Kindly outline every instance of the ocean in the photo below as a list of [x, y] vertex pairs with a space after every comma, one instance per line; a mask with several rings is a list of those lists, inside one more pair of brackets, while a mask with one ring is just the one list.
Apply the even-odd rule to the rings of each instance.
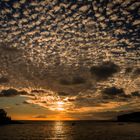
[[23, 124], [15, 124], [0, 126], [0, 140], [140, 140], [140, 123], [128, 123], [108, 122], [104, 122], [84, 121], [49, 121], [35, 122], [29, 121], [31, 122], [26, 122]]

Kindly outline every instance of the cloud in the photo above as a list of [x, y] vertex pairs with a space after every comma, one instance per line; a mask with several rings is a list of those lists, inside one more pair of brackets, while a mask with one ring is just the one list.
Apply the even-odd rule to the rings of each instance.
[[44, 119], [42, 118], [47, 118], [47, 116], [43, 114], [39, 115], [33, 116], [33, 118], [41, 118]]
[[46, 91], [42, 89], [35, 89], [30, 92], [32, 93], [45, 93]]
[[102, 90], [102, 95], [103, 99], [110, 99], [114, 100], [115, 99], [119, 99], [121, 101], [126, 101], [132, 97], [130, 93], [129, 95], [127, 94], [126, 94], [123, 88], [109, 87]]
[[129, 67], [128, 66], [125, 70], [126, 75], [127, 74], [132, 72], [133, 70], [133, 68]]
[[3, 42], [0, 44], [0, 48], [2, 48], [2, 50], [6, 52], [10, 52], [14, 53], [19, 51], [17, 47], [11, 46], [13, 45], [8, 42]]
[[92, 66], [90, 69], [90, 71], [93, 76], [96, 80], [106, 80], [110, 77], [112, 77], [115, 73], [119, 72], [120, 69], [119, 66], [112, 62], [108, 61], [109, 62], [104, 62], [101, 64], [96, 66]]
[[0, 92], [0, 97], [11, 97], [19, 95], [25, 95], [29, 94], [25, 91], [19, 91], [15, 89], [11, 88], [3, 90]]
[[125, 94], [123, 89], [122, 88], [110, 87], [109, 88], [105, 88], [102, 92], [107, 95], [113, 96], [120, 95], [118, 96], [123, 95]]
[[130, 94], [134, 97], [140, 97], [140, 92], [139, 91], [135, 91]]
[[9, 82], [9, 79], [6, 77], [0, 77], [0, 84], [7, 83]]
[[140, 75], [140, 68], [136, 68], [133, 72], [133, 76], [135, 76], [135, 77]]
[[[136, 100], [139, 95], [138, 93], [131, 94], [132, 91], [139, 91], [140, 80], [138, 67], [140, 66], [139, 55], [139, 36], [138, 32], [139, 28], [138, 9], [138, 2], [128, 0], [128, 1], [119, 0], [106, 2], [106, 7], [102, 1], [94, 1], [94, 4], [83, 3], [85, 4], [57, 2], [56, 0], [46, 1], [42, 0], [28, 3], [27, 0], [14, 1], [4, 0], [0, 4], [0, 70], [5, 76], [0, 80], [0, 85], [2, 89], [10, 87], [17, 89], [17, 87], [35, 89], [31, 91], [33, 100], [32, 102], [47, 107], [49, 103], [51, 104], [55, 102], [59, 99], [66, 99], [74, 104], [74, 106], [77, 101], [79, 106], [94, 106], [98, 102], [110, 102], [101, 98], [102, 94], [100, 91], [106, 87], [111, 87], [115, 85], [117, 89], [111, 89], [104, 94], [104, 98], [113, 98], [109, 100], [115, 100], [118, 98], [129, 99], [126, 97], [134, 97], [130, 99]], [[6, 97], [23, 94], [18, 91], [7, 95], [7, 92], [0, 96]], [[48, 95], [48, 90], [51, 90], [54, 94]], [[123, 93], [124, 91], [130, 93], [130, 95]], [[44, 91], [39, 89], [46, 89]], [[90, 93], [89, 97], [86, 96]], [[129, 67], [131, 69], [125, 69]], [[77, 96], [74, 99], [73, 96]], [[97, 93], [95, 90], [96, 87]]]
[[117, 98], [121, 100], [127, 101], [129, 99], [133, 100], [135, 97], [140, 97], [140, 92], [138, 91], [131, 92], [130, 94], [126, 94], [123, 88], [109, 87], [102, 90], [102, 95], [104, 99], [113, 99]]
[[75, 76], [77, 77], [73, 77], [70, 79], [61, 79], [60, 82], [62, 85], [74, 85], [85, 84], [86, 82], [87, 81], [83, 78], [79, 76]]
[[61, 96], [67, 96], [71, 94], [64, 92], [63, 92], [58, 92], [58, 95]]
[[23, 104], [31, 104], [27, 101], [23, 101]]

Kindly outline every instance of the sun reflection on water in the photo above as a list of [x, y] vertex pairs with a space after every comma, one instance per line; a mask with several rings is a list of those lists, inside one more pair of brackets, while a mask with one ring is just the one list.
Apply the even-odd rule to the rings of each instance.
[[65, 125], [63, 121], [55, 121], [54, 124], [54, 139], [62, 140], [63, 139], [67, 137], [66, 134], [66, 132], [65, 132], [67, 129], [66, 130]]

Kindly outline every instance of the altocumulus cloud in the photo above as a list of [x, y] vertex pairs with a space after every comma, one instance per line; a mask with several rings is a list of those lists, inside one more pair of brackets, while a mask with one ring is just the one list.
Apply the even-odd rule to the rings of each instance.
[[60, 82], [62, 85], [74, 85], [85, 84], [86, 82], [87, 81], [83, 78], [79, 76], [75, 76], [75, 77], [70, 78], [72, 79], [61, 79]]
[[114, 75], [115, 73], [119, 72], [120, 69], [119, 66], [112, 62], [108, 61], [109, 62], [104, 62], [101, 64], [96, 66], [92, 66], [90, 70], [91, 74], [93, 75], [95, 79], [100, 80], [106, 80], [110, 77]]
[[4, 84], [9, 82], [9, 79], [6, 77], [2, 76], [1, 78], [0, 76], [0, 84]]
[[11, 97], [19, 95], [25, 95], [29, 94], [25, 91], [19, 91], [15, 89], [11, 88], [3, 90], [1, 90], [0, 95], [0, 97]]
[[[2, 89], [0, 93], [0, 97], [8, 97], [20, 95], [20, 91], [15, 91], [18, 87], [23, 88], [36, 89], [31, 91], [35, 98], [32, 103], [40, 105], [41, 101], [45, 102], [47, 97], [47, 100], [56, 95], [62, 100], [68, 101], [73, 101], [73, 105], [77, 103], [80, 106], [95, 106], [101, 102], [108, 102], [105, 100], [101, 98], [103, 94], [108, 97], [112, 97], [109, 101], [114, 101], [118, 98], [127, 98], [131, 96], [130, 101], [139, 97], [140, 74], [139, 69], [140, 65], [139, 54], [140, 50], [139, 31], [139, 1], [121, 0], [117, 0], [104, 2], [103, 0], [83, 4], [73, 3], [66, 3], [55, 0], [50, 1], [48, 0], [32, 1], [22, 0], [18, 1], [12, 0], [0, 0], [0, 70], [2, 77], [0, 77], [0, 85]], [[14, 90], [8, 89], [9, 86], [15, 88]], [[39, 88], [46, 90], [44, 91], [35, 90]], [[49, 89], [54, 93], [49, 95]], [[46, 108], [48, 103], [43, 103]], [[109, 87], [108, 90], [104, 88]], [[40, 98], [43, 96], [44, 99]]]

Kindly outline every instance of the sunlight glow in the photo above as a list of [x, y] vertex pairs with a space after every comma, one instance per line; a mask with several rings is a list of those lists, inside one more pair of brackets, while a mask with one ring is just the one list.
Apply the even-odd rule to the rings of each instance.
[[62, 111], [64, 110], [64, 102], [60, 101], [58, 101], [57, 104], [57, 110]]
[[60, 101], [59, 102], [58, 100], [57, 105], [60, 106], [64, 105], [64, 102]]

